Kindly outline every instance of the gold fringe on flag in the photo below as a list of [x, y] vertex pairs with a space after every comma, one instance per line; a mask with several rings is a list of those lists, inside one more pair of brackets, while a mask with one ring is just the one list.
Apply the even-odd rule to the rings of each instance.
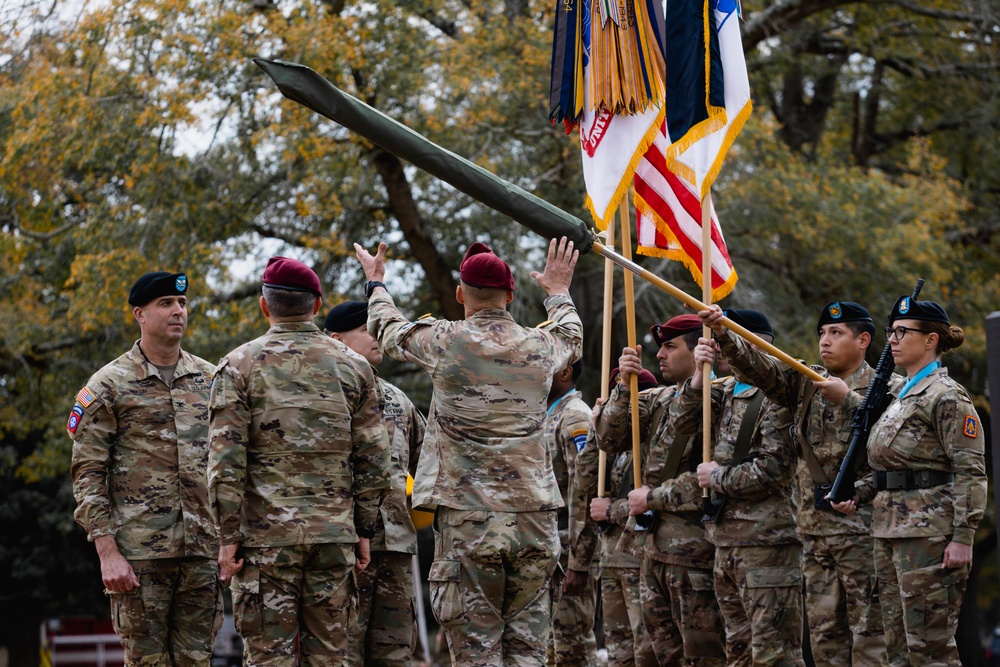
[[617, 0], [619, 21], [596, 20], [602, 15], [602, 4], [607, 0], [592, 0], [591, 45], [589, 67], [590, 101], [594, 110], [605, 108], [617, 115], [641, 114], [652, 106], [660, 107], [665, 97], [665, 64], [647, 8], [647, 3], [642, 0]]

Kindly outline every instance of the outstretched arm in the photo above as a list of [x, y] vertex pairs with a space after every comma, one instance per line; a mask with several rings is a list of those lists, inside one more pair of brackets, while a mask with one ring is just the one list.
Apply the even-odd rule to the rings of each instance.
[[546, 292], [550, 296], [559, 294], [564, 295], [569, 295], [569, 288], [580, 252], [575, 250], [573, 243], [563, 236], [560, 240], [552, 239], [550, 243], [545, 267], [542, 273], [535, 271], [530, 274]]

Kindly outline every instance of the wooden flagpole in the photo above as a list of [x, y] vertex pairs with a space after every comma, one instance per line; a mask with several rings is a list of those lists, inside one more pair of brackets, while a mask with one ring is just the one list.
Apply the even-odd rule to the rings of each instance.
[[[701, 202], [702, 240], [702, 297], [705, 304], [712, 304], [712, 268], [711, 264], [712, 252], [711, 227], [711, 193], [710, 188]], [[712, 458], [711, 425], [711, 383], [712, 364], [705, 361], [702, 365], [702, 428], [703, 432], [702, 445], [702, 462], [710, 462]], [[713, 331], [707, 326], [703, 326], [702, 337], [711, 339]], [[710, 494], [708, 488], [703, 488], [703, 499], [707, 500]]]
[[[614, 264], [612, 260], [605, 258], [604, 290], [604, 304], [602, 342], [601, 397], [605, 403], [610, 396], [611, 343], [613, 308], [613, 288]], [[599, 453], [597, 497], [603, 498], [605, 494], [607, 455], [603, 450]], [[614, 248], [615, 222], [613, 215], [608, 222], [606, 233], [606, 241], [608, 246]]]
[[[638, 375], [633, 373], [630, 378], [630, 402], [632, 433], [633, 471], [634, 488], [641, 488], [641, 465], [642, 461], [640, 443]], [[635, 350], [637, 344], [637, 335], [636, 328], [633, 275], [627, 270], [624, 274], [624, 295], [626, 307], [627, 331], [627, 345]], [[631, 229], [629, 223], [629, 210], [628, 197], [624, 197], [619, 207], [622, 247], [622, 255], [631, 262]]]
[[[595, 239], [591, 247], [596, 252], [607, 259], [611, 260], [626, 271], [638, 276], [679, 300], [696, 311], [706, 310], [709, 306], [663, 279], [659, 277], [605, 246]], [[828, 380], [824, 376], [750, 331], [724, 316], [720, 321], [724, 326], [746, 340], [784, 363], [801, 374], [815, 381], [821, 382]]]

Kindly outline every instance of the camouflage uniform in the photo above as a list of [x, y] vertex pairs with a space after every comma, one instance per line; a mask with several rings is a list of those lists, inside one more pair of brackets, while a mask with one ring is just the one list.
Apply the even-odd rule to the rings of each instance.
[[446, 633], [453, 662], [463, 665], [536, 665], [544, 663], [549, 630], [548, 586], [558, 564], [559, 544], [555, 510], [563, 505], [544, 441], [543, 423], [547, 396], [553, 375], [580, 357], [583, 327], [569, 296], [548, 296], [545, 303], [551, 323], [545, 330], [520, 328], [505, 309], [484, 309], [458, 322], [423, 319], [411, 323], [401, 316], [388, 292], [376, 291], [369, 300], [369, 328], [385, 355], [418, 364], [430, 374], [434, 388], [426, 433], [411, 497], [415, 508], [435, 508], [435, 559], [429, 576], [432, 607]]
[[[805, 601], [813, 659], [818, 666], [877, 665], [886, 663], [886, 650], [875, 573], [871, 532], [871, 507], [864, 505], [851, 515], [815, 508], [815, 486], [833, 483], [850, 442], [852, 410], [861, 402], [875, 371], [866, 363], [844, 381], [854, 393], [852, 398], [839, 406], [825, 400], [819, 391], [812, 391], [812, 381], [774, 358], [759, 351], [728, 331], [718, 338], [723, 353], [738, 378], [760, 388], [772, 400], [793, 412], [798, 432], [798, 447], [805, 442], [826, 478], [814, 479], [802, 453], [797, 474], [799, 497], [797, 522], [804, 544], [803, 574], [805, 582]], [[859, 464], [858, 475], [863, 478], [870, 470], [866, 461]], [[828, 377], [823, 366], [812, 366], [814, 370]]]
[[633, 488], [632, 449], [620, 452], [609, 464], [606, 494], [614, 499], [608, 509], [609, 521], [598, 530], [598, 524], [589, 517], [589, 503], [596, 495], [598, 484], [599, 456], [595, 432], [590, 432], [587, 445], [578, 455], [571, 502], [588, 507], [585, 522], [571, 523], [570, 549], [571, 553], [569, 562], [572, 569], [581, 569], [592, 560], [599, 540], [601, 548], [601, 589], [604, 644], [608, 652], [608, 667], [653, 667], [657, 665], [655, 653], [643, 623], [640, 600], [640, 571], [645, 532], [639, 532], [638, 546], [627, 502], [627, 492]]
[[[648, 500], [656, 518], [653, 532], [645, 538], [645, 552], [642, 560], [640, 594], [643, 621], [660, 665], [683, 664], [724, 665], [725, 659], [723, 627], [714, 591], [712, 571], [714, 547], [706, 538], [701, 522], [701, 491], [693, 470], [699, 462], [699, 438], [686, 437], [677, 476], [664, 470], [674, 438], [669, 419], [669, 408], [677, 392], [677, 386], [658, 387], [642, 392], [639, 407], [640, 436], [646, 453], [642, 482], [651, 488]], [[613, 453], [631, 446], [631, 419], [629, 393], [620, 383], [613, 390], [596, 423], [598, 443], [602, 449]]]
[[390, 482], [388, 475], [389, 449], [373, 372], [366, 360], [323, 333], [311, 322], [276, 322], [266, 334], [232, 351], [218, 364], [211, 395], [211, 443], [208, 469], [209, 491], [222, 545], [241, 544], [246, 565], [232, 580], [234, 611], [238, 630], [246, 642], [245, 655], [248, 665], [295, 665], [297, 636], [301, 665], [326, 665], [346, 662], [349, 630], [353, 625], [356, 605], [354, 546], [360, 535], [374, 535], [381, 499]]
[[383, 409], [390, 445], [392, 487], [380, 507], [376, 533], [370, 543], [371, 561], [368, 567], [358, 574], [359, 609], [356, 629], [351, 636], [351, 665], [358, 667], [375, 667], [383, 665], [406, 666], [411, 664], [416, 641], [413, 558], [417, 551], [416, 532], [410, 517], [406, 492], [407, 473], [415, 471], [426, 424], [425, 418], [400, 389], [376, 375], [379, 391], [383, 399]]
[[[985, 511], [987, 485], [984, 457], [985, 446], [979, 417], [966, 390], [950, 377], [942, 366], [914, 384], [902, 400], [895, 399], [871, 431], [868, 446], [869, 462], [875, 471], [934, 471], [954, 474], [954, 482], [923, 489], [878, 491], [873, 500], [872, 532], [875, 538], [875, 558], [890, 665], [959, 665], [955, 634], [969, 567], [942, 569], [943, 553], [949, 541], [972, 546], [976, 529]], [[860, 501], [872, 499], [874, 474], [858, 483]]]
[[121, 555], [129, 561], [141, 586], [125, 593], [111, 593], [112, 620], [125, 648], [127, 665], [208, 664], [214, 639], [222, 620], [222, 591], [218, 581], [218, 544], [210, 516], [205, 471], [208, 442], [208, 396], [213, 365], [182, 350], [169, 388], [154, 365], [146, 360], [137, 341], [130, 351], [96, 372], [78, 395], [67, 426], [73, 445], [71, 470], [77, 506], [75, 517], [91, 539], [113, 535]]
[[[545, 423], [545, 438], [560, 491], [568, 506], [559, 512], [561, 554], [560, 563], [551, 587], [551, 614], [552, 632], [547, 653], [547, 664], [577, 667], [596, 667], [596, 640], [594, 629], [598, 578], [588, 579], [588, 588], [579, 595], [563, 594], [562, 587], [566, 572], [569, 568], [569, 524], [573, 517], [580, 515], [579, 502], [571, 496], [577, 454], [585, 446], [592, 419], [592, 411], [583, 400], [579, 391], [572, 390], [555, 401], [548, 411]], [[594, 574], [589, 567], [580, 571]]]
[[[714, 461], [720, 465], [711, 473], [710, 490], [727, 497], [725, 507], [716, 521], [705, 523], [706, 537], [715, 545], [714, 584], [726, 631], [727, 664], [732, 666], [755, 665], [804, 665], [801, 648], [802, 628], [802, 549], [795, 523], [790, 482], [795, 474], [796, 454], [790, 431], [792, 424], [790, 412], [764, 400], [754, 429], [747, 458], [740, 462], [732, 461], [738, 434], [749, 403], [759, 389], [741, 386], [737, 393], [735, 379], [730, 377], [716, 382], [712, 389]], [[695, 434], [700, 429], [702, 392], [685, 383], [670, 407], [676, 437]]]

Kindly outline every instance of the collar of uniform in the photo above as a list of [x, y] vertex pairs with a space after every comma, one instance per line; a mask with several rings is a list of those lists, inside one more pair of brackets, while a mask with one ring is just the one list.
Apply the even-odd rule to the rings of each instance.
[[[942, 376], [948, 376], [948, 369], [942, 364], [925, 376], [921, 378], [911, 386], [905, 394], [904, 398], [915, 396], [924, 392], [937, 380]], [[905, 388], [905, 384], [900, 387], [900, 391]]]
[[853, 391], [860, 387], [864, 387], [869, 386], [874, 370], [866, 361], [862, 361], [861, 366], [851, 375], [844, 379], [849, 389]]
[[289, 322], [279, 322], [272, 325], [267, 333], [286, 332], [307, 332], [320, 331], [315, 322], [311, 321]]
[[568, 398], [575, 394], [580, 393], [575, 388], [568, 391], [561, 396], [550, 406], [548, 408], [546, 412], [546, 416], [549, 416], [564, 399]]
[[471, 316], [470, 319], [480, 318], [495, 319], [505, 319], [513, 321], [513, 318], [507, 310], [499, 308], [487, 308], [478, 311]]
[[[129, 353], [129, 357], [134, 365], [136, 376], [142, 379], [153, 377], [160, 378], [160, 373], [156, 366], [147, 359], [140, 346], [141, 338], [134, 343]], [[189, 356], [182, 348], [173, 375], [174, 379], [196, 372], [190, 367]]]

